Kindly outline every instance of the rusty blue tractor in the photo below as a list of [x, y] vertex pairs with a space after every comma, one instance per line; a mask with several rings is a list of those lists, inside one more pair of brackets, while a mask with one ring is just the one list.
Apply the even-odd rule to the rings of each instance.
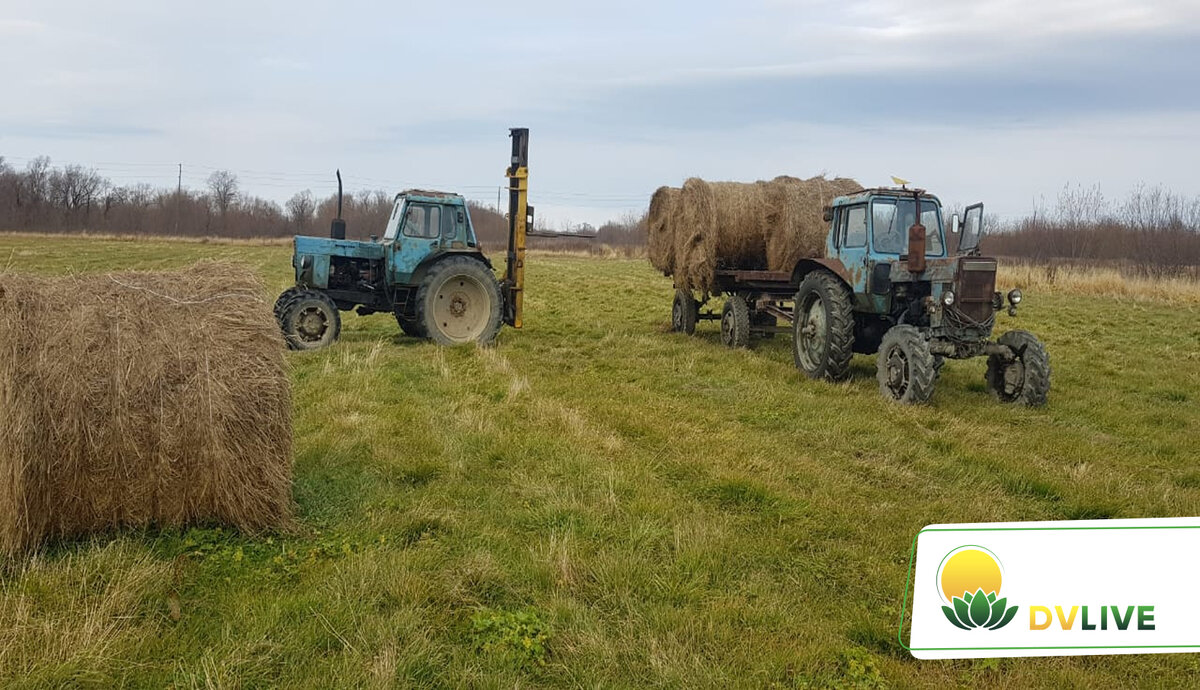
[[995, 291], [997, 259], [979, 256], [979, 242], [983, 233], [983, 204], [974, 205], [952, 218], [951, 233], [961, 234], [956, 254], [949, 251], [940, 200], [924, 191], [902, 188], [869, 189], [835, 199], [824, 215], [830, 226], [823, 257], [801, 258], [790, 271], [744, 270], [726, 267], [716, 271], [717, 292], [727, 295], [722, 313], [700, 312], [703, 303], [687, 290], [677, 290], [672, 311], [673, 330], [692, 333], [698, 320], [720, 320], [722, 340], [731, 347], [748, 347], [752, 337], [792, 332], [794, 364], [810, 378], [836, 380], [846, 378], [853, 353], [877, 354], [877, 379], [883, 396], [908, 404], [929, 400], [944, 360], [987, 356], [986, 386], [1002, 401], [1035, 406], [1045, 404], [1050, 386], [1050, 359], [1041, 341], [1025, 330], [1011, 330], [992, 341], [996, 313], [1006, 308], [1014, 316], [1023, 296], [1016, 288], [1005, 295]]
[[520, 329], [524, 272], [525, 235], [533, 223], [533, 208], [527, 204], [528, 129], [512, 129], [512, 161], [506, 174], [509, 182], [509, 245], [504, 279], [497, 280], [490, 261], [481, 250], [465, 199], [458, 194], [410, 189], [397, 195], [382, 236], [366, 241], [345, 240], [346, 223], [341, 219], [341, 181], [338, 175], [338, 217], [332, 222], [330, 238], [295, 236], [293, 259], [296, 285], [281, 293], [273, 310], [290, 348], [306, 350], [328, 346], [338, 338], [341, 327], [340, 311], [355, 310], [358, 314], [392, 313], [405, 334], [447, 345], [476, 342], [491, 344], [503, 323]]

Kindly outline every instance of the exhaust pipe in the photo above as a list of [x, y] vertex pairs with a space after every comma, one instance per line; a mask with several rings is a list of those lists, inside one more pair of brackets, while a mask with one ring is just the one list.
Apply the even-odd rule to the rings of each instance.
[[346, 221], [342, 219], [343, 201], [343, 195], [342, 180], [340, 174], [340, 168], [336, 173], [338, 184], [338, 195], [337, 216], [332, 220], [331, 224], [330, 237], [335, 240], [344, 240], [346, 233]]

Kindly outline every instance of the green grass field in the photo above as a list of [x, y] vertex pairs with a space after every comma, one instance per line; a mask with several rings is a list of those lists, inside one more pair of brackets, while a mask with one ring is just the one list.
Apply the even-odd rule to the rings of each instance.
[[[1040, 334], [1051, 353], [1054, 376], [1050, 404], [1042, 410], [1000, 406], [983, 390], [983, 360], [947, 363], [931, 406], [904, 408], [880, 399], [871, 358], [856, 357], [851, 381], [836, 385], [805, 380], [792, 365], [789, 337], [761, 341], [749, 352], [724, 349], [711, 322], [693, 338], [666, 332], [672, 288], [643, 261], [536, 254], [529, 258], [525, 329], [503, 331], [495, 349], [444, 349], [401, 336], [390, 316], [346, 316], [340, 343], [326, 351], [289, 355], [295, 405], [295, 493], [302, 532], [251, 539], [219, 529], [125, 532], [53, 547], [0, 569], [0, 686], [418, 687], [1107, 687], [1191, 685], [1200, 673], [1200, 658], [1193, 654], [940, 662], [914, 660], [896, 641], [912, 536], [926, 523], [1200, 515], [1200, 304], [1028, 292], [1019, 318], [1000, 317], [999, 330], [1021, 327]], [[0, 268], [47, 273], [180, 266], [203, 257], [239, 258], [259, 268], [273, 292], [290, 285], [289, 247], [0, 236]]]

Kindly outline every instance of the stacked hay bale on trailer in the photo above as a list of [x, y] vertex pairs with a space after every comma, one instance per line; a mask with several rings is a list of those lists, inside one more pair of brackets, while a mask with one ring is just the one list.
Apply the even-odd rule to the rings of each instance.
[[216, 523], [251, 532], [283, 527], [291, 522], [292, 435], [290, 389], [283, 358], [284, 345], [258, 280], [250, 269], [219, 262], [203, 262], [185, 270], [54, 277], [0, 274], [0, 554], [16, 554], [53, 539], [79, 537], [116, 528]]
[[[647, 220], [649, 259], [655, 269], [672, 278], [678, 293], [672, 311], [672, 325], [675, 330], [693, 333], [697, 320], [721, 318], [723, 340], [731, 346], [746, 347], [752, 335], [769, 337], [779, 330], [778, 319], [785, 314], [774, 304], [753, 304], [744, 299], [729, 299], [722, 314], [700, 313], [699, 307], [713, 295], [729, 292], [734, 298], [741, 292], [734, 283], [751, 271], [786, 283], [800, 260], [824, 257], [828, 224], [822, 216], [835, 197], [862, 191], [862, 186], [852, 179], [817, 176], [806, 180], [782, 175], [766, 182], [711, 182], [696, 178], [687, 179], [680, 188], [660, 187], [652, 197]], [[795, 287], [776, 285], [778, 297], [790, 297]]]

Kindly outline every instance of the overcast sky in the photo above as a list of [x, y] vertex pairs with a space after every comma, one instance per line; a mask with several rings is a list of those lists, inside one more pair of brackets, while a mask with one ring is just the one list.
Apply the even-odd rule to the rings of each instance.
[[234, 170], [246, 191], [281, 201], [305, 187], [321, 197], [333, 189], [332, 171], [340, 165], [351, 188], [439, 187], [494, 203], [508, 155], [507, 127], [531, 128], [531, 200], [555, 224], [598, 221], [643, 209], [654, 188], [693, 176], [746, 180], [827, 172], [878, 186], [896, 174], [935, 192], [947, 203], [986, 202], [988, 211], [1010, 216], [1029, 212], [1039, 197], [1051, 203], [1065, 183], [1096, 184], [1115, 198], [1139, 182], [1162, 184], [1188, 197], [1200, 193], [1200, 0], [885, 0], [810, 2], [779, 0], [573, 3], [555, 0], [420, 3], [310, 0], [225, 2], [0, 0], [0, 44], [5, 96], [0, 101], [0, 154], [18, 168], [35, 155], [94, 166], [118, 183], [174, 184], [177, 163], [184, 163], [184, 185], [198, 188], [215, 168]]

